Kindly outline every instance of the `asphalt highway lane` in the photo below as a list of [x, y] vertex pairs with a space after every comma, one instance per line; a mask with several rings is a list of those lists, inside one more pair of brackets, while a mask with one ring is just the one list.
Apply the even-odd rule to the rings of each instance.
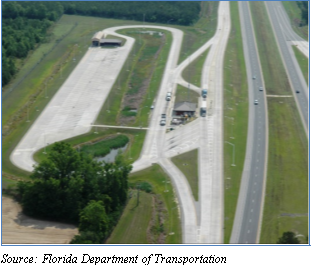
[[[230, 243], [249, 244], [258, 243], [260, 232], [261, 219], [264, 197], [264, 189], [266, 169], [267, 146], [267, 128], [265, 91], [259, 91], [260, 86], [264, 87], [263, 79], [252, 23], [248, 2], [239, 2], [239, 8], [243, 39], [244, 54], [247, 72], [249, 89], [249, 108], [248, 131], [246, 157], [243, 172], [234, 224], [230, 240]], [[253, 104], [255, 100], [258, 100], [258, 105]]]

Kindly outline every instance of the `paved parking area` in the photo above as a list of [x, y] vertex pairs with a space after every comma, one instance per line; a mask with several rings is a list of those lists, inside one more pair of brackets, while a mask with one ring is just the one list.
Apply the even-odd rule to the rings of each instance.
[[91, 130], [90, 126], [95, 120], [117, 77], [129, 53], [132, 43], [127, 43], [125, 46], [112, 49], [94, 48], [90, 48], [74, 70], [34, 123], [14, 150], [11, 155], [11, 161], [17, 166], [27, 171], [32, 171], [32, 165], [35, 164], [33, 157], [34, 152], [49, 144], [86, 133]]

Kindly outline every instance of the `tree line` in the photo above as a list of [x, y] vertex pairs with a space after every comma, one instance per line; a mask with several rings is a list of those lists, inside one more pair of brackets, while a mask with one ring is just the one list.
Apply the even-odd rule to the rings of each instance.
[[27, 56], [29, 51], [34, 49], [36, 45], [44, 41], [45, 39], [48, 28], [63, 14], [64, 10], [61, 4], [57, 2], [3, 2], [2, 5], [2, 86], [7, 85], [17, 71], [16, 62], [18, 59], [22, 59]]
[[308, 25], [308, 16], [309, 18], [308, 3], [310, 2], [306, 1], [297, 1], [297, 4], [301, 11], [301, 21], [300, 26]]
[[153, 1], [147, 2], [117, 2], [85, 1], [58, 2], [48, 1], [36, 2], [26, 1], [20, 1], [16, 2], [4, 1], [2, 4], [2, 86], [8, 84], [17, 71], [16, 63], [18, 59], [22, 59], [27, 56], [29, 51], [34, 49], [39, 44], [45, 41], [48, 29], [64, 14], [72, 14], [110, 18], [142, 21], [185, 25], [189, 25], [199, 18], [200, 6], [200, 2], [174, 2], [157, 2]]
[[67, 1], [62, 3], [66, 14], [76, 14], [81, 15], [103, 17], [110, 18], [131, 20], [164, 23], [170, 23], [182, 25], [190, 25], [199, 18], [200, 6], [200, 2], [188, 1], [159, 1], [161, 2], [153, 1], [133, 1], [129, 2], [123, 1], [117, 3], [113, 1], [103, 1], [105, 2], [97, 1]]
[[91, 243], [98, 244], [103, 243], [116, 223], [127, 200], [128, 184], [128, 175], [131, 170], [132, 166], [123, 161], [121, 156], [116, 159], [115, 163], [102, 163], [94, 161], [91, 156], [86, 155], [82, 152], [78, 152], [67, 143], [61, 142], [53, 145], [48, 157], [35, 167], [30, 177], [32, 181], [22, 181], [18, 183], [18, 198], [25, 214], [37, 218], [79, 224], [79, 228], [80, 234], [73, 239], [72, 243]]

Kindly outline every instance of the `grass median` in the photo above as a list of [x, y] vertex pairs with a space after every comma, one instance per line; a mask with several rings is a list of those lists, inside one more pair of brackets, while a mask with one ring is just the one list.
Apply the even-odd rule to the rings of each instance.
[[224, 129], [224, 141], [228, 142], [235, 145], [235, 159], [234, 163], [236, 166], [232, 167], [233, 159], [232, 146], [224, 142], [224, 176], [225, 190], [224, 233], [224, 243], [229, 243], [229, 241], [232, 229], [240, 186], [240, 182], [244, 164], [247, 137], [248, 115], [248, 91], [246, 69], [244, 59], [243, 47], [238, 6], [238, 2], [230, 2], [231, 20], [232, 18], [231, 30], [225, 55], [224, 64], [224, 113], [223, 123]]
[[186, 177], [191, 188], [191, 190], [195, 200], [198, 201], [199, 188], [198, 177], [198, 151], [197, 149], [182, 154], [174, 157], [171, 159], [172, 161]]
[[282, 236], [283, 232], [291, 231], [303, 237], [300, 238], [302, 243], [307, 243], [305, 239], [308, 234], [308, 142], [293, 98], [268, 98], [269, 124], [269, 155], [267, 180], [264, 210], [260, 243], [267, 243], [272, 244], [277, 242], [278, 238]]
[[[276, 243], [278, 238], [282, 236], [283, 232], [292, 231], [299, 235], [307, 236], [308, 230], [307, 222], [308, 204], [308, 190], [307, 186], [308, 180], [308, 143], [297, 108], [295, 101], [292, 97], [286, 98], [275, 97], [277, 98], [267, 98], [268, 106], [269, 138], [268, 163], [265, 200], [260, 243]], [[266, 88], [270, 86], [269, 93], [278, 94], [283, 94], [292, 95], [287, 76], [276, 45], [274, 36], [269, 21], [264, 4], [259, 1], [250, 3], [262, 66]], [[273, 54], [278, 55], [277, 57], [271, 55]]]

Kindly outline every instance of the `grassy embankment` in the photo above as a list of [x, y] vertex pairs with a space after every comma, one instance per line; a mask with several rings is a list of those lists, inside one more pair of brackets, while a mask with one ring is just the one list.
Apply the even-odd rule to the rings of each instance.
[[199, 188], [198, 185], [198, 150], [196, 149], [191, 151], [190, 151], [174, 157], [171, 159], [173, 163], [177, 166], [186, 177], [190, 186], [195, 200], [198, 201]]
[[[308, 233], [308, 142], [297, 109], [295, 101], [292, 97], [286, 98], [267, 98], [268, 108], [269, 132], [268, 166], [264, 210], [260, 243], [276, 243], [283, 232], [292, 231], [297, 234], [302, 235], [301, 242], [305, 242], [305, 237]], [[269, 21], [264, 4], [259, 1], [250, 3], [259, 51], [267, 92], [268, 94], [281, 95], [292, 95], [287, 76], [279, 54], [273, 33]]]
[[309, 82], [309, 61], [307, 57], [295, 46], [292, 46], [298, 63], [300, 67], [302, 73], [304, 77], [307, 84], [308, 86]]
[[301, 13], [301, 11], [299, 7], [298, 6], [296, 1], [283, 1], [280, 3], [282, 3], [289, 17], [292, 27], [296, 33], [307, 41], [308, 41], [308, 34], [309, 30], [308, 29], [308, 25], [306, 25], [302, 27], [300, 27]]
[[[145, 194], [139, 198], [140, 203], [138, 207], [135, 207], [137, 200], [137, 191], [133, 191], [133, 196], [126, 208], [118, 224], [107, 242], [111, 244], [118, 243], [155, 243], [160, 242], [170, 244], [175, 244], [182, 243], [181, 227], [179, 213], [173, 188], [168, 177], [159, 165], [156, 164], [149, 168], [141, 171], [130, 174], [129, 182], [131, 186], [137, 186], [142, 182], [149, 182], [152, 186], [152, 192], [149, 194]], [[146, 208], [144, 200], [152, 201], [152, 208]], [[163, 240], [163, 235], [167, 236]], [[166, 185], [163, 184], [167, 181]]]
[[223, 109], [224, 115], [223, 121], [224, 131], [224, 140], [229, 142], [235, 144], [235, 167], [231, 167], [232, 161], [232, 146], [228, 144], [224, 143], [224, 167], [225, 201], [224, 224], [225, 228], [224, 233], [224, 243], [229, 243], [231, 233], [234, 219], [240, 184], [244, 163], [246, 147], [248, 119], [248, 88], [247, 83], [246, 68], [244, 60], [243, 45], [240, 24], [238, 2], [230, 2], [231, 22], [231, 30], [225, 54], [224, 65], [224, 105]]

